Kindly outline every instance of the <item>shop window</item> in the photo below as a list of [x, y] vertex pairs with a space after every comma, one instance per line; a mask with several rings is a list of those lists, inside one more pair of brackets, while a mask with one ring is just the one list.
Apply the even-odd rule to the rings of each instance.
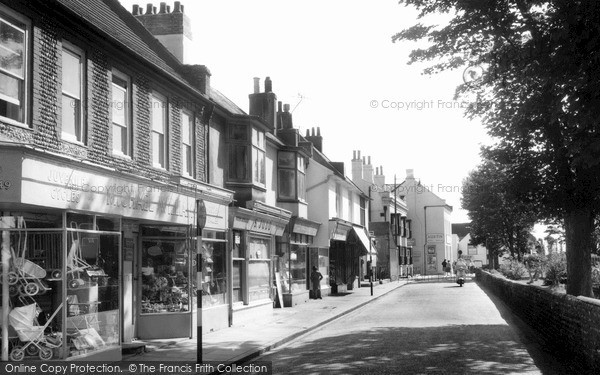
[[190, 311], [189, 278], [189, 254], [188, 243], [185, 239], [177, 240], [166, 239], [160, 240], [142, 240], [142, 303], [141, 310], [143, 314], [186, 312]]
[[84, 123], [83, 119], [84, 111], [84, 100], [83, 96], [84, 90], [85, 73], [84, 66], [84, 54], [81, 49], [63, 40], [62, 57], [62, 137], [66, 140], [84, 143]]
[[248, 266], [248, 294], [250, 302], [258, 300], [267, 299], [271, 297], [270, 252], [270, 239], [262, 238], [256, 238], [250, 237], [249, 239], [247, 248], [249, 261]]
[[24, 18], [0, 5], [0, 117], [13, 120], [19, 123], [26, 123], [26, 108], [28, 80], [27, 73], [29, 24]]
[[131, 156], [131, 145], [132, 129], [130, 91], [130, 81], [129, 77], [113, 69], [112, 76], [112, 82], [111, 86], [112, 94], [111, 112], [112, 130], [112, 141], [113, 153], [127, 156]]
[[233, 237], [232, 252], [233, 262], [232, 275], [233, 281], [232, 290], [233, 294], [232, 296], [233, 302], [243, 302], [242, 278], [243, 278], [242, 270], [243, 268], [244, 256], [242, 244], [242, 232], [238, 231], [233, 231]]
[[186, 176], [194, 178], [194, 141], [193, 143], [195, 133], [194, 118], [193, 114], [184, 110], [181, 115], [181, 141], [182, 139], [181, 147], [182, 173]]
[[[9, 331], [14, 333], [12, 346], [9, 352], [11, 360], [29, 360], [74, 357], [79, 357], [120, 345], [119, 253], [120, 235], [120, 221], [116, 219], [103, 220], [117, 225], [113, 234], [108, 231], [100, 232], [94, 224], [97, 220], [94, 216], [67, 214], [71, 222], [63, 223], [61, 215], [20, 213], [14, 219], [15, 229], [9, 230], [13, 260], [10, 269], [9, 289], [11, 310], [9, 314]], [[66, 254], [67, 269], [63, 269], [63, 259]], [[63, 227], [67, 229], [67, 239], [64, 238]], [[61, 292], [66, 283], [66, 296]], [[43, 332], [39, 336], [31, 334], [35, 332]]]
[[291, 292], [306, 290], [307, 280], [307, 270], [306, 261], [307, 247], [305, 246], [291, 245], [289, 256], [290, 284]]
[[227, 264], [226, 243], [226, 239], [217, 239], [215, 234], [225, 234], [212, 232], [208, 233], [204, 232], [202, 242], [202, 248], [200, 256], [202, 257], [202, 306], [207, 307], [226, 304], [228, 303], [227, 270]]
[[168, 136], [167, 106], [167, 98], [157, 93], [151, 93], [151, 106], [152, 152], [152, 162], [154, 167], [165, 169], [167, 168]]

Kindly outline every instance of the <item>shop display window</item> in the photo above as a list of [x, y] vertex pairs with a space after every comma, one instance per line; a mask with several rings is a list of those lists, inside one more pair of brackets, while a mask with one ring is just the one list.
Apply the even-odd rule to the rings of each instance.
[[271, 263], [270, 258], [270, 239], [249, 237], [247, 249], [249, 261], [248, 266], [248, 285], [249, 301], [254, 301], [263, 299], [267, 299], [271, 297], [271, 280], [270, 267]]
[[291, 292], [303, 291], [306, 290], [307, 280], [307, 276], [306, 257], [307, 247], [295, 245], [291, 245], [289, 259], [290, 282]]
[[[63, 221], [63, 214], [35, 213], [19, 213], [7, 218], [12, 228], [5, 230], [9, 235], [10, 247], [6, 253], [10, 254], [8, 275], [3, 275], [9, 285], [9, 294], [10, 305], [1, 307], [8, 309], [9, 357], [12, 361], [60, 358], [85, 355], [120, 345], [120, 321], [119, 268], [120, 220], [111, 220], [115, 232], [99, 231], [94, 216], [75, 215], [67, 214], [66, 218], [72, 221]], [[63, 238], [65, 228], [67, 239]]]
[[142, 280], [141, 301], [141, 314], [187, 313], [191, 311], [193, 287], [190, 282], [191, 261], [190, 263], [191, 249], [188, 227], [164, 226], [157, 227], [145, 226], [141, 228], [142, 234], [141, 275]]
[[232, 257], [233, 255], [232, 282], [233, 282], [232, 289], [232, 298], [233, 302], [243, 302], [242, 279], [242, 265], [244, 261], [244, 256], [242, 242], [242, 232], [238, 231], [233, 231], [233, 242], [232, 246], [233, 252]]
[[227, 279], [227, 262], [225, 233], [210, 231], [204, 231], [203, 236], [200, 256], [202, 257], [202, 306], [207, 307], [226, 304], [228, 303], [227, 292], [228, 294]]

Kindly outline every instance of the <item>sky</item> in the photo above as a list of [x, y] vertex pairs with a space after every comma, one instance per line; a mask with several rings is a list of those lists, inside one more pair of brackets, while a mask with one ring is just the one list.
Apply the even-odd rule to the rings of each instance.
[[[432, 76], [423, 75], [422, 71], [428, 65], [407, 65], [410, 51], [422, 45], [411, 42], [391, 43], [394, 34], [416, 23], [416, 11], [393, 0], [181, 0], [185, 12], [191, 20], [194, 50], [190, 63], [206, 65], [212, 73], [211, 85], [231, 99], [244, 111], [248, 112], [248, 96], [253, 90], [253, 77], [261, 77], [261, 91], [264, 91], [264, 78], [269, 76], [279, 101], [290, 104], [293, 111], [294, 126], [305, 136], [306, 129], [320, 127], [324, 152], [331, 161], [346, 162], [347, 176], [351, 174], [350, 163], [354, 150], [361, 150], [361, 156], [370, 156], [373, 168], [382, 166], [387, 183], [402, 182], [406, 176], [406, 169], [413, 169], [416, 178], [453, 207], [452, 223], [469, 221], [467, 214], [460, 206], [462, 180], [480, 161], [480, 146], [491, 142], [480, 122], [465, 119], [461, 103], [453, 100], [455, 88], [462, 83], [463, 69]], [[130, 11], [136, 3], [145, 8], [147, 2], [119, 0]]]

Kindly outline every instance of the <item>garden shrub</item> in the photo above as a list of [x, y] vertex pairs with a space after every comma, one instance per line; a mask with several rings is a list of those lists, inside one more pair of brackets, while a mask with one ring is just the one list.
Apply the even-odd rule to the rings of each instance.
[[546, 272], [544, 285], [551, 286], [557, 286], [566, 283], [567, 275], [566, 254], [553, 252], [553, 253], [548, 254], [546, 264]]
[[511, 257], [504, 261], [500, 266], [500, 271], [506, 278], [514, 280], [519, 280], [523, 278], [527, 275], [528, 271], [524, 264], [515, 259]]

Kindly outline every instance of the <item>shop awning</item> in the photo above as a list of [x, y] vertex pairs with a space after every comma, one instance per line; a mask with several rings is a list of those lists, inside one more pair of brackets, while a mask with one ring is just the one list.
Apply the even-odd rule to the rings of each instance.
[[370, 241], [369, 237], [366, 232], [364, 228], [354, 226], [353, 229], [357, 236], [359, 245], [361, 248], [361, 255], [376, 255], [377, 251], [374, 245]]

